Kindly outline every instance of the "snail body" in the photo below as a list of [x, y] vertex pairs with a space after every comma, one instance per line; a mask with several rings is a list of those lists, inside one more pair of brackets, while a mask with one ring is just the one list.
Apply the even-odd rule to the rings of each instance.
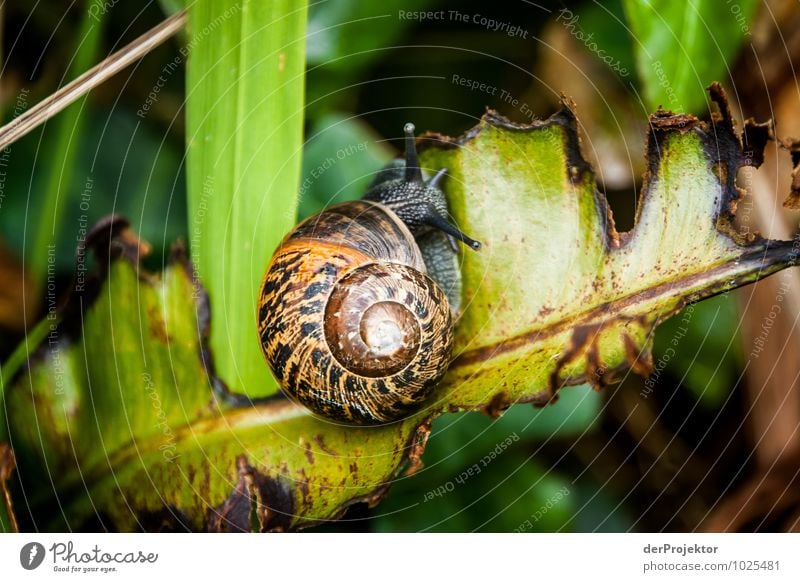
[[411, 414], [428, 396], [447, 370], [453, 345], [453, 321], [460, 294], [456, 239], [476, 249], [479, 245], [446, 220], [447, 204], [438, 184], [445, 172], [441, 170], [425, 183], [417, 158], [412, 124], [406, 124], [406, 160], [393, 162], [378, 174], [363, 199], [335, 205], [301, 222], [282, 242], [270, 261], [260, 292], [257, 319], [262, 350], [271, 369], [286, 394], [323, 417], [352, 424], [376, 424], [395, 420]]

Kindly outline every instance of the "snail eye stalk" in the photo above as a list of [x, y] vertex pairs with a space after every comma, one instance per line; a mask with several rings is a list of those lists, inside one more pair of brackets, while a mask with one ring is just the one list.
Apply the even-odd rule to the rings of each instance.
[[412, 123], [408, 123], [404, 126], [405, 140], [405, 181], [412, 182], [422, 183], [423, 179], [416, 148], [416, 142], [414, 134], [415, 127]]
[[429, 226], [439, 229], [455, 239], [460, 241], [474, 250], [481, 249], [481, 243], [469, 237], [464, 233], [448, 221], [439, 215], [435, 210], [431, 209], [423, 218], [423, 222]]

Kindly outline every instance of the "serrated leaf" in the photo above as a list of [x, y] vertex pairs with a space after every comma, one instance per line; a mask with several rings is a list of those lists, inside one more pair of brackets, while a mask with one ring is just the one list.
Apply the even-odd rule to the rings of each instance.
[[[689, 303], [756, 280], [793, 263], [792, 241], [744, 240], [731, 224], [739, 194], [734, 185], [737, 168], [747, 163], [720, 88], [715, 85], [711, 93], [721, 110], [713, 123], [704, 123], [691, 116], [661, 112], [653, 116], [647, 156], [649, 167], [633, 230], [618, 234], [604, 199], [597, 191], [592, 171], [580, 155], [574, 113], [566, 107], [548, 121], [522, 128], [490, 114], [463, 140], [450, 140], [431, 135], [442, 145], [421, 157], [430, 168], [447, 166], [451, 178], [447, 188], [454, 201], [451, 209], [461, 227], [484, 242], [480, 253], [465, 253], [463, 267], [466, 311], [457, 329], [455, 357], [439, 397], [449, 409], [483, 407], [488, 399], [500, 407], [520, 401], [548, 402], [561, 385], [589, 382], [599, 387], [627, 366], [644, 373], [650, 369], [653, 326]], [[765, 139], [771, 128], [750, 123], [745, 127], [753, 143]]]
[[[65, 512], [45, 527], [76, 526], [93, 515], [101, 515], [105, 525], [122, 529], [190, 528], [219, 530], [296, 528], [337, 516], [356, 499], [376, 503], [405, 465], [417, 468], [432, 419], [445, 411], [479, 408], [495, 415], [514, 402], [550, 403], [563, 385], [589, 382], [601, 387], [622, 370], [649, 371], [653, 327], [688, 303], [742, 285], [794, 264], [797, 255], [792, 242], [740, 237], [731, 223], [739, 194], [734, 185], [737, 168], [760, 155], [744, 155], [719, 87], [711, 91], [721, 110], [711, 123], [662, 111], [654, 116], [647, 156], [649, 170], [634, 229], [629, 233], [618, 234], [591, 170], [580, 154], [574, 114], [567, 106], [546, 122], [516, 126], [490, 112], [464, 137], [453, 140], [431, 135], [421, 160], [428, 169], [449, 168], [447, 191], [457, 223], [484, 244], [482, 251], [463, 253], [464, 313], [457, 326], [457, 351], [448, 374], [427, 407], [404, 422], [378, 427], [344, 427], [315, 418], [282, 398], [243, 408], [219, 407], [213, 397], [216, 378], [208, 375], [210, 360], [202, 304], [188, 300], [199, 293], [185, 264], [176, 263], [158, 278], [141, 272], [135, 262], [137, 242], [113, 220], [96, 251], [119, 255], [100, 285], [92, 307], [82, 303], [85, 318], [61, 323], [54, 343], [45, 342], [8, 388], [6, 400], [23, 483], [40, 483], [51, 476], [54, 489], [34, 487], [43, 496], [32, 504], [39, 509], [56, 493]], [[770, 136], [769, 126], [745, 125], [750, 146]], [[3, 369], [3, 381], [14, 371]]]

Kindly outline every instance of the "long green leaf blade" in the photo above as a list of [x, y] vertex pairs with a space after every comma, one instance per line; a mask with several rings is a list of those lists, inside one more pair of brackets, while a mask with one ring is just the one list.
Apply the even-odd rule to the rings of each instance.
[[[86, 117], [85, 109], [88, 96], [87, 94], [65, 110], [55, 122], [55, 137], [48, 154], [42, 160], [49, 173], [43, 207], [36, 213], [40, 218], [31, 222], [37, 225], [32, 241], [26, 253], [30, 261], [30, 271], [40, 286], [47, 276], [47, 267], [49, 258], [48, 249], [55, 251], [55, 245], [59, 237], [59, 232], [64, 223], [62, 216], [66, 205], [69, 201], [67, 195], [72, 177], [75, 158], [79, 149], [82, 132]], [[92, 10], [85, 10], [77, 37], [77, 45], [74, 59], [68, 73], [68, 78], [74, 78], [87, 70], [96, 62], [102, 35], [104, 18], [102, 14], [96, 15]]]
[[256, 298], [263, 272], [276, 245], [296, 220], [303, 132], [306, 2], [283, 0], [268, 2], [226, 0], [218, 2], [198, 1], [189, 8], [190, 54], [187, 75], [187, 114], [189, 233], [192, 259], [210, 296], [214, 321], [211, 340], [217, 374], [235, 391], [254, 396], [265, 396], [278, 390], [261, 354], [255, 327]]

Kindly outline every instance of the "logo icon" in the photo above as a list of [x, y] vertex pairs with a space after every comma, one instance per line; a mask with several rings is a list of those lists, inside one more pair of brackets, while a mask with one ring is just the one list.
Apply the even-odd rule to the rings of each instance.
[[45, 557], [45, 549], [43, 545], [37, 542], [29, 542], [23, 546], [20, 552], [20, 562], [23, 568], [27, 570], [33, 570], [40, 566]]

